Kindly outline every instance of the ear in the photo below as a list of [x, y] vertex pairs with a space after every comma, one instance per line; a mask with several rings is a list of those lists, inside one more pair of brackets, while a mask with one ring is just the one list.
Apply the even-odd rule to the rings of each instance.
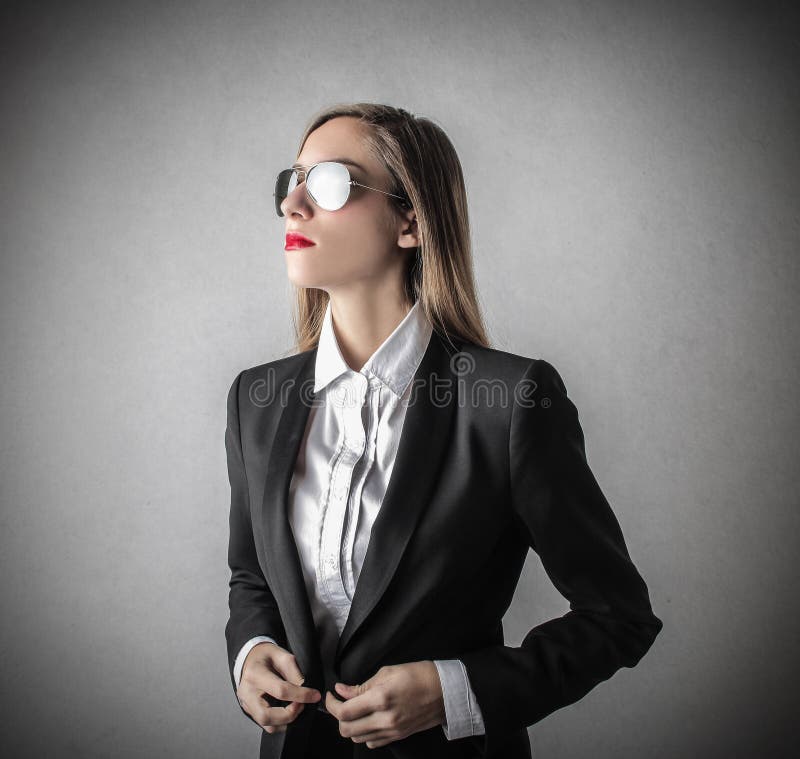
[[414, 248], [420, 246], [418, 228], [415, 210], [413, 208], [400, 212], [399, 229], [397, 240], [397, 246], [404, 248]]

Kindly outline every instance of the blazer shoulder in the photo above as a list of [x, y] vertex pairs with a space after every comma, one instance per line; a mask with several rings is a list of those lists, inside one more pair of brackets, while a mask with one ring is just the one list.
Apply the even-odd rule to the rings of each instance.
[[461, 352], [473, 357], [476, 365], [496, 374], [506, 374], [519, 377], [536, 375], [547, 376], [557, 373], [555, 367], [548, 361], [540, 356], [531, 356], [512, 352], [492, 347], [486, 347], [467, 342], [461, 342]]
[[495, 348], [489, 348], [470, 343], [462, 342], [460, 351], [469, 358], [470, 373], [473, 379], [492, 382], [497, 381], [505, 382], [513, 391], [514, 405], [525, 405], [536, 398], [547, 398], [549, 403], [568, 396], [566, 385], [560, 373], [552, 362], [543, 357], [519, 354]]
[[246, 368], [240, 370], [232, 380], [228, 394], [228, 404], [229, 410], [236, 401], [242, 406], [242, 401], [246, 399], [254, 383], [263, 383], [266, 377], [273, 373], [275, 382], [280, 383], [287, 377], [295, 376], [303, 364], [317, 348], [313, 348], [309, 350], [278, 358], [271, 361]]

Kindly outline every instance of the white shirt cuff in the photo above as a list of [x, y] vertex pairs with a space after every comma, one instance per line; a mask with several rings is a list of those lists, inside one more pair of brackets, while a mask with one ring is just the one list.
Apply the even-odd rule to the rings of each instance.
[[485, 729], [482, 714], [470, 684], [467, 673], [462, 661], [457, 658], [447, 660], [434, 660], [440, 678], [444, 701], [445, 711], [445, 719], [442, 727], [447, 740], [453, 740], [464, 737], [485, 734]]

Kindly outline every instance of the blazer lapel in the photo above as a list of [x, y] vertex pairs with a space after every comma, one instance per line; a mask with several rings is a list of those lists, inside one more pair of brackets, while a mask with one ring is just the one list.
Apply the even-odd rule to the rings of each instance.
[[323, 671], [318, 640], [302, 571], [302, 566], [288, 516], [288, 491], [295, 462], [304, 433], [313, 398], [314, 366], [316, 354], [316, 347], [301, 364], [287, 395], [286, 404], [279, 411], [280, 417], [268, 460], [261, 513], [261, 522], [264, 526], [264, 549], [271, 576], [279, 579], [271, 583], [294, 654], [306, 679], [304, 684], [308, 687], [319, 687], [323, 681]]
[[356, 587], [348, 618], [340, 636], [335, 659], [337, 668], [348, 645], [373, 609], [391, 580], [436, 482], [442, 458], [450, 436], [450, 428], [455, 406], [456, 390], [448, 348], [435, 330], [413, 380], [414, 384], [407, 408], [392, 474], [378, 515], [373, 525], [368, 548]]

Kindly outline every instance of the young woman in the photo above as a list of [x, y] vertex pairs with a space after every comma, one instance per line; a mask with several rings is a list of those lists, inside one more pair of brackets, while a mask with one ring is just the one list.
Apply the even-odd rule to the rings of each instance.
[[[491, 349], [485, 336], [473, 280], [466, 198], [461, 166], [450, 140], [434, 122], [388, 106], [361, 103], [331, 108], [315, 116], [302, 138], [295, 167], [280, 172], [276, 185], [276, 212], [285, 219], [287, 274], [296, 291], [295, 353], [240, 372], [229, 389], [226, 446], [231, 493], [229, 561], [231, 576], [226, 637], [232, 683], [243, 712], [262, 728], [260, 757], [531, 757], [527, 727], [580, 697], [622, 667], [633, 667], [649, 649], [663, 624], [652, 612], [647, 587], [630, 558], [620, 527], [588, 465], [578, 413], [559, 374], [548, 361]], [[531, 628], [519, 647], [505, 646], [502, 625], [529, 549], [536, 551], [555, 586], [570, 603], [570, 612]]]

